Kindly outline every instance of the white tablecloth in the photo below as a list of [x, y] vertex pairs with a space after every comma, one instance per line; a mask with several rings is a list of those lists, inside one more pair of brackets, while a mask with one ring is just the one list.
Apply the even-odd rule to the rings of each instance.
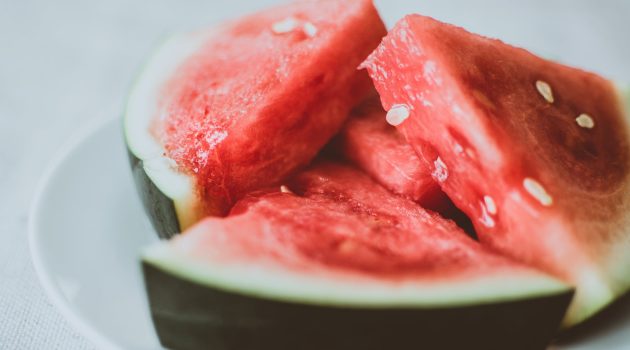
[[[195, 27], [240, 14], [245, 9], [259, 8], [276, 1], [228, 1], [120, 0], [95, 1], [73, 0], [5, 0], [0, 3], [0, 349], [92, 349], [90, 342], [70, 328], [47, 299], [40, 287], [31, 265], [26, 236], [28, 211], [36, 183], [56, 149], [81, 125], [120, 114], [126, 93], [137, 70], [150, 51], [166, 33]], [[390, 26], [402, 14], [412, 11], [422, 12], [485, 34], [497, 36], [545, 55], [599, 72], [613, 78], [630, 82], [630, 0], [533, 0], [523, 1], [485, 0], [383, 0], [377, 2]]]

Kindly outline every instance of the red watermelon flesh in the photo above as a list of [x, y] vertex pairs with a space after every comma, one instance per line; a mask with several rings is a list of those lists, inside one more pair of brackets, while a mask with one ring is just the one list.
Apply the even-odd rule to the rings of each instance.
[[431, 175], [433, 169], [429, 162], [423, 158], [422, 154], [416, 154], [414, 150], [397, 130], [386, 122], [385, 113], [377, 97], [366, 101], [355, 109], [337, 138], [338, 151], [345, 157], [387, 189], [417, 202], [424, 207], [435, 210], [446, 208], [450, 202]]
[[351, 107], [365, 97], [370, 85], [368, 75], [355, 69], [378, 44], [385, 33], [384, 26], [371, 2], [366, 0], [348, 2], [335, 0], [331, 1], [302, 1], [258, 13], [218, 27], [201, 48], [181, 65], [163, 90], [161, 102], [163, 113], [154, 126], [154, 132], [164, 145], [167, 156], [174, 160], [181, 171], [195, 177], [198, 191], [206, 207], [206, 214], [225, 214], [237, 199], [252, 190], [277, 183], [301, 166], [306, 165], [341, 127]]
[[473, 226], [467, 216], [459, 210], [442, 190], [434, 178], [434, 169], [430, 162], [432, 154], [429, 148], [419, 149], [417, 154], [396, 128], [386, 122], [385, 113], [377, 96], [365, 101], [354, 110], [333, 144], [335, 154], [341, 154], [345, 159], [349, 160], [383, 186], [395, 193], [415, 201], [423, 207], [437, 212], [443, 216], [453, 220], [471, 236], [476, 237]]
[[467, 236], [454, 223], [426, 210], [409, 200], [392, 194], [362, 173], [347, 166], [334, 163], [319, 163], [294, 178], [282, 191], [260, 192], [249, 195], [236, 204], [227, 218], [207, 218], [180, 236], [174, 238], [171, 243], [186, 255], [224, 266], [250, 264], [259, 268], [273, 266], [278, 268], [316, 279], [323, 276], [344, 276], [343, 281], [382, 279], [393, 281], [411, 280], [428, 282], [434, 286], [442, 282], [464, 281], [502, 276], [537, 276], [536, 272], [491, 252]]
[[524, 50], [418, 15], [410, 15], [400, 21], [365, 63], [391, 119], [410, 144], [424, 154], [423, 145], [429, 142], [435, 152], [432, 163], [443, 190], [473, 221], [481, 241], [491, 247], [562, 278], [577, 286], [577, 295], [564, 322], [567, 326], [583, 321], [630, 287], [630, 195], [628, 128], [617, 92], [610, 82], [596, 75], [539, 58]]

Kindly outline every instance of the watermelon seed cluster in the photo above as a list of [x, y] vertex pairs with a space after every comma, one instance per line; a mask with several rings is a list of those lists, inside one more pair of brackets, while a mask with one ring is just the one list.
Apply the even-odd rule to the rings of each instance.
[[553, 199], [548, 193], [544, 187], [537, 181], [531, 178], [525, 178], [523, 181], [523, 185], [526, 191], [539, 202], [544, 206], [551, 206], [553, 203]]
[[[554, 102], [554, 98], [552, 89], [550, 85], [546, 82], [541, 80], [537, 80], [535, 85], [537, 90], [543, 97], [547, 102], [552, 103]], [[595, 125], [593, 118], [589, 115], [585, 113], [581, 113], [575, 120], [578, 125], [583, 128], [592, 129]]]

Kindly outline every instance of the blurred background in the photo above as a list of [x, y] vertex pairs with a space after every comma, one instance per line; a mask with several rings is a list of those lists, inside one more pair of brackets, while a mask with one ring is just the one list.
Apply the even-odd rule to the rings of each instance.
[[[97, 121], [121, 116], [126, 95], [137, 72], [153, 49], [168, 34], [207, 25], [279, 2], [271, 0], [246, 1], [184, 0], [119, 0], [97, 1], [73, 0], [0, 0], [0, 243], [0, 349], [91, 349], [91, 345], [69, 327], [45, 297], [31, 267], [26, 240], [28, 209], [38, 180], [55, 151], [78, 129]], [[621, 82], [630, 82], [630, 0], [539, 0], [517, 1], [489, 0], [375, 0], [388, 26], [407, 13], [418, 12], [527, 48], [541, 55], [594, 71]]]

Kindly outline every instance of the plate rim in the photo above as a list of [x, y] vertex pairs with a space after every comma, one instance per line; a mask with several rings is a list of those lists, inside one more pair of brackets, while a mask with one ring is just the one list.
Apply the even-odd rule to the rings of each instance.
[[28, 243], [32, 265], [45, 295], [72, 328], [83, 336], [89, 342], [99, 348], [110, 349], [123, 349], [95, 327], [91, 325], [81, 316], [74, 311], [70, 304], [55, 285], [47, 268], [42, 258], [41, 241], [39, 237], [43, 234], [38, 222], [43, 210], [43, 201], [44, 195], [51, 186], [51, 179], [68, 160], [80, 145], [110, 125], [123, 120], [118, 117], [101, 118], [86, 123], [56, 150], [53, 156], [46, 166], [44, 171], [37, 182], [28, 213], [27, 229]]

